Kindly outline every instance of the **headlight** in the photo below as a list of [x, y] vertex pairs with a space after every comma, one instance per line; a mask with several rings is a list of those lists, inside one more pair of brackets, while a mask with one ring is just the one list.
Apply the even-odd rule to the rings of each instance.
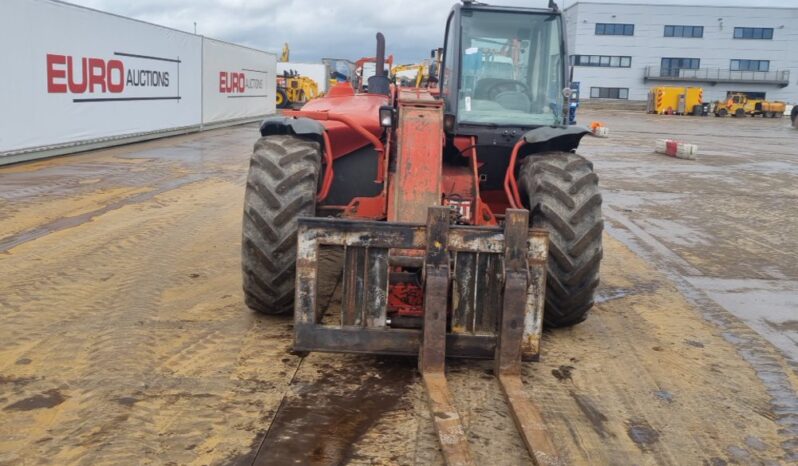
[[393, 107], [389, 106], [383, 106], [379, 108], [379, 115], [380, 125], [383, 127], [392, 127], [393, 125], [394, 115], [395, 111]]

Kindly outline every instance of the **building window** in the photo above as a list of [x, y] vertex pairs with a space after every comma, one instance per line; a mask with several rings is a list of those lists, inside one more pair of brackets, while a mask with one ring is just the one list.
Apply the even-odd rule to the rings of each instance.
[[673, 58], [667, 57], [661, 59], [661, 76], [667, 76], [676, 77], [680, 76], [680, 69], [698, 69], [700, 66], [700, 59], [696, 58]]
[[773, 40], [773, 28], [740, 27], [734, 27], [734, 39], [758, 39]]
[[612, 67], [627, 68], [631, 67], [631, 57], [627, 56], [610, 56], [588, 55], [571, 55], [571, 64], [575, 66], [585, 66], [608, 67]]
[[769, 60], [758, 60], [736, 59], [731, 59], [730, 70], [735, 71], [760, 71], [765, 72], [769, 71]]
[[665, 25], [664, 28], [664, 37], [674, 37], [697, 38], [703, 38], [703, 26], [672, 25]]
[[618, 99], [628, 99], [628, 88], [619, 88], [597, 87], [591, 87], [590, 94], [591, 98]]
[[596, 23], [595, 34], [598, 35], [617, 35], [634, 36], [634, 24], [625, 24], [603, 23]]

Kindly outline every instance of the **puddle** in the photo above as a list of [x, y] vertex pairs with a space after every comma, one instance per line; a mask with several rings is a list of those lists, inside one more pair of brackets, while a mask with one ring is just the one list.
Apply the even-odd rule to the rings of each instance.
[[627, 429], [627, 433], [630, 439], [639, 447], [643, 449], [659, 441], [659, 433], [644, 421], [630, 421]]
[[648, 218], [639, 220], [638, 223], [648, 232], [652, 235], [671, 244], [681, 246], [698, 246], [711, 244], [712, 240], [712, 236], [678, 222], [661, 218]]
[[356, 359], [352, 358], [349, 365], [339, 369], [325, 367], [323, 377], [305, 386], [298, 385], [296, 395], [286, 400], [276, 416], [252, 463], [254, 465], [275, 465], [296, 464], [322, 466], [346, 464], [351, 458], [354, 444], [387, 412], [397, 409], [404, 409], [399, 404], [415, 376], [415, 360], [411, 358], [370, 358]]
[[798, 363], [798, 322], [795, 318], [798, 307], [798, 282], [790, 280], [724, 279], [698, 276], [686, 278], [691, 284], [701, 289], [714, 301], [742, 320], [777, 347], [793, 362]]
[[575, 368], [572, 366], [562, 365], [558, 367], [560, 368], [552, 369], [551, 374], [561, 382], [568, 380], [572, 380], [572, 372]]
[[60, 404], [66, 400], [65, 396], [55, 389], [52, 389], [45, 392], [18, 401], [5, 407], [3, 411], [28, 411], [45, 408], [51, 408]]

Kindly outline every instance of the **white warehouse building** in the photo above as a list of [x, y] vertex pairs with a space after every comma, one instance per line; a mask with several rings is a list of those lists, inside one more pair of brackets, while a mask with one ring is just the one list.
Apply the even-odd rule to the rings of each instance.
[[573, 80], [580, 85], [581, 99], [619, 99], [645, 101], [650, 87], [665, 85], [703, 87], [705, 101], [723, 99], [731, 92], [742, 92], [754, 97], [798, 103], [798, 8], [747, 7], [577, 2], [564, 10], [568, 45], [573, 67]]

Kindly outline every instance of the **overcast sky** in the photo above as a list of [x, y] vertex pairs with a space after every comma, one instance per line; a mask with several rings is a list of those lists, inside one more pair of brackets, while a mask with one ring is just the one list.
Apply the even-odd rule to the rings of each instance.
[[[278, 53], [287, 41], [291, 49], [291, 61], [314, 62], [324, 57], [357, 59], [374, 53], [374, 36], [377, 31], [385, 33], [388, 52], [394, 54], [400, 63], [415, 62], [427, 57], [431, 49], [442, 45], [445, 19], [455, 0], [70, 0], [73, 3], [191, 32], [196, 21], [198, 34]], [[798, 0], [651, 0], [651, 3], [672, 4], [697, 4], [753, 6], [798, 6]], [[545, 7], [549, 0], [486, 0], [490, 4]], [[574, 4], [576, 0], [558, 0], [560, 6]], [[642, 3], [646, 0], [610, 0]]]

